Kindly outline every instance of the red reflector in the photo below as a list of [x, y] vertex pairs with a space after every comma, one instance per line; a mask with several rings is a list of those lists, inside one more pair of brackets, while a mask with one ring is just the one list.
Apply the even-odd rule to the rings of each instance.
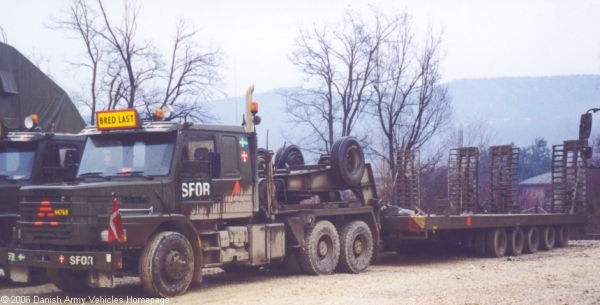
[[58, 222], [52, 222], [50, 223], [52, 227], [53, 225], [54, 227], [58, 226]]
[[37, 221], [33, 224], [36, 226], [41, 226], [42, 224], [42, 222], [41, 221]]
[[38, 213], [38, 218], [41, 218], [45, 216], [45, 213]]
[[50, 202], [48, 201], [42, 201], [41, 204], [41, 206], [50, 206]]
[[50, 207], [40, 207], [39, 211], [42, 212], [52, 212], [52, 208]]

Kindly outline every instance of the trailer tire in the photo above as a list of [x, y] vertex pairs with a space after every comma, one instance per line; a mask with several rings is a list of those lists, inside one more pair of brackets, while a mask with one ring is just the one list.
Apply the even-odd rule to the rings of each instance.
[[73, 292], [84, 291], [89, 289], [88, 282], [88, 272], [74, 272], [69, 269], [47, 268], [47, 273], [50, 280], [54, 285], [62, 291], [67, 292]]
[[570, 230], [568, 225], [560, 225], [555, 228], [556, 233], [556, 237], [555, 246], [558, 247], [567, 247], [570, 239]]
[[374, 247], [372, 234], [367, 224], [362, 221], [351, 221], [344, 224], [339, 231], [340, 241], [340, 257], [338, 265], [339, 271], [349, 273], [359, 273], [363, 271], [369, 266], [373, 253], [373, 249]]
[[486, 234], [485, 230], [476, 230], [474, 238], [474, 245], [475, 255], [481, 257], [486, 257], [486, 251], [485, 238]]
[[508, 234], [508, 242], [506, 251], [506, 255], [513, 256], [518, 256], [522, 253], [524, 245], [524, 235], [522, 230], [519, 226], [515, 228], [511, 229]]
[[333, 273], [338, 263], [340, 252], [340, 241], [335, 226], [330, 222], [325, 220], [321, 220], [305, 234], [305, 246], [300, 255], [299, 261], [303, 271], [309, 275], [325, 275]]
[[192, 280], [194, 268], [194, 256], [192, 248], [187, 239], [180, 233], [166, 231], [168, 232], [161, 232], [151, 237], [149, 241], [142, 251], [139, 262], [139, 275], [142, 286], [146, 292], [153, 296], [160, 297], [171, 297], [179, 295], [186, 291]]
[[353, 137], [347, 137], [338, 138], [334, 143], [331, 152], [331, 166], [332, 174], [337, 183], [342, 184], [346, 184], [350, 186], [357, 186], [361, 182], [365, 169], [365, 163], [363, 150], [357, 140]]
[[291, 145], [282, 147], [277, 150], [275, 157], [275, 169], [281, 169], [285, 168], [287, 163], [289, 166], [295, 165], [303, 165], [305, 164], [303, 156], [301, 151], [299, 147], [295, 145]]
[[554, 227], [550, 225], [546, 226], [544, 226], [540, 232], [540, 238], [541, 236], [540, 243], [540, 249], [545, 251], [550, 250], [554, 247], [556, 237]]
[[524, 244], [523, 253], [532, 254], [534, 253], [538, 250], [540, 242], [540, 234], [539, 229], [535, 226], [531, 226], [533, 227], [527, 227], [524, 231]]
[[485, 243], [486, 245], [486, 252], [489, 257], [494, 257], [499, 258], [504, 256], [506, 252], [507, 246], [507, 236], [506, 231], [502, 228], [495, 228], [493, 229], [489, 229], [486, 233]]

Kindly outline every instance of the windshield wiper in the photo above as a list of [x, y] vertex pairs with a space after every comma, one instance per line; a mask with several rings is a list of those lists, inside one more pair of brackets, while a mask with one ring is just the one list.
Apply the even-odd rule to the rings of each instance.
[[95, 176], [101, 178], [108, 179], [101, 174], [105, 174], [102, 172], [86, 172], [88, 173], [84, 173], [77, 176], [77, 178], [82, 178], [91, 176]]
[[7, 175], [0, 174], [0, 179], [4, 179], [4, 180], [13, 182], [14, 184], [16, 181], [16, 179], [11, 178], [9, 177], [11, 176]]
[[140, 176], [148, 179], [152, 179], [154, 178], [144, 175], [144, 171], [124, 171], [114, 174], [118, 176], [118, 177], [135, 176]]

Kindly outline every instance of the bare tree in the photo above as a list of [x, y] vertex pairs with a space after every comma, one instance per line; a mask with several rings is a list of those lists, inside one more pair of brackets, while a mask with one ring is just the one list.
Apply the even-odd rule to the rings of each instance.
[[342, 21], [336, 25], [327, 25], [320, 28], [315, 26], [310, 30], [301, 29], [289, 59], [303, 74], [307, 84], [298, 91], [285, 91], [287, 113], [296, 125], [307, 127], [308, 137], [304, 137], [310, 145], [306, 146], [316, 152], [328, 152], [336, 136], [346, 136], [351, 134], [372, 97], [372, 74], [374, 70], [374, 58], [382, 42], [395, 31], [398, 24], [395, 16], [389, 19], [374, 8], [372, 20], [366, 21], [362, 15], [348, 10]]
[[53, 20], [53, 24], [47, 27], [54, 29], [63, 29], [76, 34], [73, 38], [82, 40], [85, 46], [85, 55], [86, 61], [67, 61], [73, 66], [77, 68], [81, 67], [88, 68], [91, 74], [89, 102], [81, 95], [77, 95], [78, 103], [85, 103], [91, 110], [91, 114], [90, 121], [92, 125], [95, 124], [95, 113], [97, 105], [98, 89], [98, 75], [103, 54], [102, 45], [95, 27], [97, 22], [98, 14], [91, 9], [84, 0], [73, 0], [68, 9], [64, 11], [65, 19], [61, 20]]
[[221, 83], [220, 69], [223, 63], [221, 51], [216, 47], [199, 45], [195, 40], [198, 31], [194, 30], [183, 20], [177, 23], [173, 46], [167, 65], [163, 59], [163, 55], [153, 45], [152, 40], [143, 40], [138, 37], [138, 18], [141, 7], [136, 0], [125, 0], [121, 20], [117, 22], [111, 19], [102, 0], [97, 0], [89, 3], [84, 0], [73, 0], [63, 19], [55, 21], [51, 28], [68, 30], [84, 42], [86, 53], [84, 60], [71, 63], [77, 68], [84, 67], [92, 70], [90, 92], [91, 100], [89, 104], [92, 111], [92, 125], [95, 110], [101, 107], [105, 109], [130, 108], [139, 108], [151, 116], [154, 108], [171, 104], [175, 109], [175, 116], [191, 116], [206, 122], [213, 119], [207, 107], [201, 104], [202, 100], [213, 98]]
[[[371, 154], [383, 159], [388, 163], [392, 174], [396, 171], [395, 151], [399, 149], [420, 149], [436, 135], [443, 131], [446, 126], [450, 125], [452, 114], [451, 101], [446, 87], [441, 84], [441, 76], [439, 68], [441, 58], [440, 49], [442, 35], [434, 35], [430, 29], [427, 33], [425, 42], [420, 46], [416, 43], [410, 15], [405, 12], [398, 15], [399, 23], [393, 35], [383, 43], [377, 54], [375, 66], [375, 71], [372, 75], [374, 92], [372, 112], [379, 122], [380, 132], [385, 140], [385, 150], [370, 150]], [[430, 161], [439, 160], [440, 154], [436, 153]]]

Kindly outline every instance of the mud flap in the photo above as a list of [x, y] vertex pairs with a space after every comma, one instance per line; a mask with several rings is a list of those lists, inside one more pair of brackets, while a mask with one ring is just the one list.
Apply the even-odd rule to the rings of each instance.
[[94, 288], [115, 288], [115, 281], [114, 272], [110, 271], [90, 270], [88, 273], [88, 283], [89, 287]]
[[9, 267], [10, 279], [12, 282], [19, 283], [27, 283], [30, 281], [29, 272], [29, 268], [25, 266], [18, 266], [14, 265], [16, 266], [11, 266]]
[[202, 281], [202, 259], [202, 255], [199, 255], [194, 257], [194, 263], [195, 261], [194, 268], [194, 273], [192, 278], [192, 282], [199, 283], [203, 282]]

